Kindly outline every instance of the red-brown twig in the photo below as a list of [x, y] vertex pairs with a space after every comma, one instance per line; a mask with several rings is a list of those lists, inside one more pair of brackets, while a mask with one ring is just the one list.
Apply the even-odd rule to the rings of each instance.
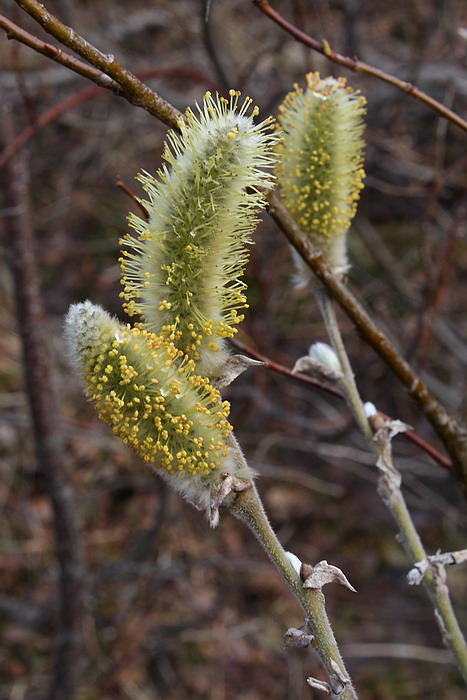
[[[132, 104], [142, 107], [172, 128], [177, 128], [179, 119], [183, 116], [179, 111], [160, 97], [133, 74], [118, 63], [113, 55], [107, 55], [102, 53], [83, 38], [72, 28], [65, 25], [40, 3], [35, 0], [14, 0], [17, 4], [35, 19], [42, 27], [62, 44], [71, 49], [81, 57], [90, 63], [97, 71], [92, 71], [89, 66], [66, 55], [67, 65], [63, 61], [64, 54], [62, 50], [42, 42], [43, 48], [42, 52], [78, 73], [109, 89], [128, 100]], [[22, 41], [22, 37], [14, 33], [10, 22], [9, 35]], [[1, 27], [6, 28], [4, 18]], [[84, 74], [84, 69], [88, 69], [88, 75]], [[40, 47], [32, 46], [37, 51]]]
[[[79, 511], [72, 482], [67, 468], [65, 442], [60, 423], [60, 412], [53, 388], [52, 372], [49, 360], [50, 352], [46, 341], [43, 310], [35, 252], [35, 245], [29, 203], [29, 173], [27, 161], [21, 155], [10, 163], [6, 180], [8, 208], [5, 221], [12, 252], [12, 263], [19, 328], [22, 341], [25, 371], [25, 387], [30, 407], [38, 467], [52, 504], [59, 574], [57, 647], [53, 684], [48, 698], [52, 700], [72, 700], [76, 692], [80, 676], [83, 647], [82, 628], [85, 611], [84, 584], [85, 580], [84, 559], [79, 520]], [[4, 101], [0, 123], [3, 142], [13, 141], [13, 119], [11, 106]]]
[[[321, 391], [326, 392], [343, 399], [344, 397], [342, 392], [331, 385], [327, 385], [314, 378], [299, 372], [295, 372], [281, 364], [276, 362], [254, 349], [235, 339], [230, 341], [240, 350], [253, 358], [263, 362], [267, 368], [277, 373], [282, 374], [302, 383], [311, 385]], [[413, 431], [405, 431], [404, 436], [428, 455], [439, 465], [444, 468], [448, 469], [452, 469], [452, 462], [435, 448], [419, 436]], [[384, 420], [391, 420], [391, 417], [380, 411], [377, 412]]]
[[347, 57], [333, 51], [326, 40], [318, 41], [288, 22], [281, 14], [274, 10], [267, 0], [252, 0], [257, 7], [298, 41], [325, 56], [329, 60], [350, 70], [370, 75], [394, 86], [407, 94], [424, 103], [440, 115], [467, 132], [467, 122], [454, 112], [410, 83], [383, 71], [355, 58]]
[[115, 92], [121, 95], [121, 90], [118, 84], [113, 82], [106, 74], [102, 72], [66, 53], [61, 49], [51, 44], [40, 39], [23, 29], [3, 15], [0, 15], [0, 28], [4, 29], [9, 40], [14, 39], [78, 74], [86, 78], [91, 80], [99, 85]]
[[141, 218], [146, 221], [149, 221], [149, 213], [137, 196], [125, 183], [121, 178], [117, 176], [116, 183], [117, 187], [125, 194], [130, 198], [140, 211]]
[[[43, 128], [54, 121], [62, 114], [74, 108], [84, 102], [98, 96], [103, 96], [107, 94], [106, 89], [101, 87], [90, 87], [79, 92], [58, 103], [46, 111], [32, 124], [15, 137], [14, 141], [6, 147], [0, 155], [0, 171], [8, 161], [12, 157]], [[137, 78], [144, 79], [155, 77], [183, 77], [203, 84], [215, 90], [219, 90], [219, 84], [196, 70], [174, 67], [156, 69], [148, 69], [137, 74]]]

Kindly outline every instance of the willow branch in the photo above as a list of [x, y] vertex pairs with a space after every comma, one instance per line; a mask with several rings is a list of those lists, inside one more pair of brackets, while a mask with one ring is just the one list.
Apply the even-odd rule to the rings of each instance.
[[[34, 0], [16, 0], [22, 7], [36, 18], [38, 22], [57, 38], [67, 44], [96, 65], [105, 66], [105, 73], [100, 69], [96, 71], [53, 46], [45, 43], [28, 34], [9, 21], [1, 18], [0, 26], [6, 27], [12, 36], [44, 54], [102, 86], [109, 78], [109, 59], [91, 46], [74, 31], [64, 25]], [[451, 428], [445, 413], [438, 414], [435, 407], [435, 416], [431, 417], [430, 401], [423, 389], [424, 385], [416, 384], [414, 397], [423, 399], [424, 409], [430, 419], [436, 422], [439, 428], [435, 426], [453, 459], [459, 466], [457, 471], [461, 474], [460, 478], [467, 482], [466, 470], [462, 467], [463, 459], [467, 460], [467, 449], [465, 436], [459, 433], [455, 426]], [[384, 353], [378, 350], [378, 340], [390, 342], [381, 334], [376, 333], [376, 341], [372, 340], [375, 334], [371, 332], [369, 338], [362, 330], [359, 319], [355, 318], [355, 307], [362, 311], [355, 299], [351, 298], [351, 304], [347, 303], [349, 292], [327, 269], [322, 260], [310, 249], [310, 258], [308, 262], [319, 278], [320, 273], [329, 280], [320, 279], [331, 290], [334, 284], [333, 295], [359, 328], [368, 341], [390, 365], [399, 374]], [[160, 98], [136, 78], [119, 66], [113, 59], [113, 74], [121, 77], [122, 72], [133, 79], [156, 99], [155, 108], [152, 100], [146, 101], [125, 93], [120, 84], [110, 81], [104, 86], [133, 103], [143, 107], [169, 126], [176, 126], [180, 113], [172, 106]], [[300, 243], [294, 242], [294, 229], [298, 229], [290, 216], [281, 217], [280, 210], [285, 211], [278, 198], [271, 199], [270, 211], [298, 251]], [[405, 382], [410, 388], [416, 375], [409, 372]], [[164, 109], [159, 109], [157, 100], [163, 103]], [[448, 446], [447, 441], [454, 444], [454, 448]], [[462, 460], [453, 454], [460, 454]], [[306, 251], [301, 253], [306, 258]], [[275, 206], [276, 214], [272, 213]], [[402, 360], [403, 365], [409, 366]], [[392, 348], [393, 354], [397, 352]]]
[[446, 411], [433, 395], [418, 375], [399, 353], [393, 344], [380, 330], [342, 281], [334, 275], [325, 263], [321, 254], [304, 235], [279, 198], [273, 193], [268, 193], [269, 212], [288, 239], [318, 278], [356, 326], [362, 336], [388, 365], [404, 385], [413, 399], [426, 416], [443, 442], [452, 460], [454, 469], [462, 489], [467, 497], [467, 436], [465, 428], [457, 423]]
[[[105, 54], [98, 50], [82, 37], [72, 28], [64, 24], [43, 5], [35, 0], [15, 0], [15, 2], [31, 16], [50, 34], [62, 44], [72, 50], [109, 78], [118, 86], [122, 96], [133, 104], [143, 108], [170, 127], [178, 128], [178, 121], [183, 115], [119, 63], [112, 54]], [[109, 88], [112, 89], [112, 82]]]
[[467, 122], [454, 112], [409, 82], [400, 79], [380, 69], [374, 67], [356, 58], [347, 57], [333, 51], [326, 40], [318, 41], [288, 22], [280, 13], [273, 9], [267, 0], [251, 0], [259, 9], [298, 41], [323, 55], [329, 60], [350, 70], [372, 76], [397, 88], [403, 92], [422, 102], [435, 111], [441, 116], [467, 132]]
[[[312, 269], [353, 321], [367, 341], [389, 365], [406, 386], [435, 428], [451, 456], [459, 479], [467, 494], [467, 441], [465, 430], [449, 417], [421, 380], [390, 342], [379, 330], [348, 290], [329, 270], [324, 263], [322, 257], [314, 250], [302, 235], [295, 223], [277, 197], [273, 194], [270, 199], [270, 212], [289, 239]], [[142, 106], [159, 119], [170, 126], [177, 126], [177, 120], [181, 115], [177, 110], [154, 93], [137, 78], [119, 65], [112, 56], [106, 56], [90, 45], [73, 30], [62, 23], [35, 0], [14, 0], [32, 16], [51, 34], [60, 41], [71, 48], [108, 76], [117, 81], [119, 86], [129, 91], [130, 97], [126, 94], [124, 96], [135, 104]]]

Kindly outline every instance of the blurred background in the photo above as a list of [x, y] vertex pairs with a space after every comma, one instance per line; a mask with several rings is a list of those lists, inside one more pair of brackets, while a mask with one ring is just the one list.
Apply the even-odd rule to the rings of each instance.
[[[63, 317], [71, 303], [89, 298], [123, 319], [119, 296], [119, 243], [132, 202], [116, 185], [117, 177], [139, 195], [135, 174], [158, 169], [166, 127], [152, 116], [103, 90], [84, 94], [93, 84], [0, 34], [1, 93], [14, 105], [16, 135], [69, 97], [80, 96], [28, 142], [26, 149], [35, 240], [46, 314], [44, 319], [65, 433], [66, 454], [78, 500], [86, 559], [85, 657], [82, 664], [80, 700], [210, 699], [283, 700], [324, 697], [306, 685], [306, 676], [324, 677], [312, 652], [284, 648], [283, 632], [304, 622], [299, 607], [250, 534], [227, 513], [213, 532], [200, 514], [167, 489], [99, 420], [66, 362], [62, 333]], [[182, 112], [208, 90], [238, 89], [252, 97], [264, 116], [275, 113], [285, 94], [311, 70], [344, 77], [368, 99], [366, 184], [350, 239], [349, 286], [450, 412], [462, 415], [467, 369], [466, 135], [427, 107], [383, 82], [341, 69], [293, 40], [246, 0], [131, 0], [47, 0], [46, 6], [98, 48], [121, 61]], [[466, 697], [461, 678], [444, 647], [425, 591], [405, 582], [409, 564], [395, 537], [395, 526], [376, 492], [377, 470], [343, 402], [295, 379], [261, 368], [244, 373], [225, 393], [232, 406], [231, 421], [248, 460], [258, 473], [258, 487], [281, 543], [307, 563], [324, 559], [342, 568], [358, 593], [334, 585], [325, 588], [328, 610], [345, 660], [362, 699], [422, 698], [454, 700]], [[57, 566], [50, 498], [36, 467], [13, 291], [11, 241], [0, 217], [0, 636], [0, 700], [45, 698], [50, 683], [57, 614]], [[467, 3], [463, 0], [319, 0], [277, 0], [272, 4], [290, 21], [345, 55], [354, 56], [415, 84], [465, 117], [467, 110]], [[289, 369], [313, 342], [327, 340], [312, 293], [293, 290], [291, 258], [286, 240], [266, 214], [256, 232], [247, 275], [250, 309], [238, 339]], [[410, 510], [429, 553], [465, 547], [466, 507], [454, 477], [401, 436], [393, 444]], [[412, 425], [423, 438], [442, 450], [432, 430], [392, 374], [340, 312], [342, 328], [362, 396], [387, 413]], [[448, 581], [461, 624], [467, 628], [466, 567], [448, 570]], [[2, 12], [33, 34], [47, 36], [12, 0], [0, 0]], [[0, 193], [3, 209], [9, 201]]]

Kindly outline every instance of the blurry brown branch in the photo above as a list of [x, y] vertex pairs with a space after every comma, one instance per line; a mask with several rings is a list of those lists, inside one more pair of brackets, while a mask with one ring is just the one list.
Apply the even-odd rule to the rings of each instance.
[[[254, 349], [235, 339], [230, 341], [241, 351], [258, 360], [263, 362], [267, 368], [273, 371], [284, 375], [303, 383], [309, 384], [320, 390], [339, 397], [343, 399], [344, 397], [341, 391], [329, 384], [326, 384], [314, 378], [299, 372], [295, 372], [281, 364], [276, 362]], [[452, 462], [435, 448], [413, 431], [407, 430], [402, 435], [427, 454], [440, 466], [447, 469], [452, 469]], [[391, 420], [391, 417], [378, 410], [378, 414], [385, 420]]]
[[[29, 202], [29, 170], [26, 158], [20, 155], [9, 164], [6, 180], [7, 211], [5, 225], [12, 252], [12, 270], [14, 279], [17, 314], [24, 358], [25, 375], [24, 380], [30, 406], [38, 467], [52, 505], [59, 575], [57, 648], [53, 683], [49, 697], [54, 700], [73, 700], [78, 685], [83, 655], [82, 627], [85, 609], [84, 597], [85, 568], [79, 514], [72, 481], [67, 469], [65, 442], [60, 423], [60, 412], [53, 386], [53, 375], [49, 361], [50, 350], [46, 341], [46, 332], [36, 259], [34, 235]], [[4, 101], [0, 123], [2, 142], [7, 143], [14, 139], [12, 107]]]
[[101, 88], [95, 87], [90, 87], [66, 99], [47, 110], [30, 126], [25, 129], [12, 140], [3, 150], [0, 155], [0, 170], [7, 164], [10, 159], [16, 155], [20, 149], [43, 128], [58, 118], [59, 115], [71, 109], [101, 92]]
[[40, 39], [26, 31], [4, 16], [0, 14], [0, 28], [5, 30], [8, 39], [14, 39], [27, 46], [78, 74], [96, 83], [100, 86], [111, 90], [121, 96], [122, 91], [119, 85], [113, 81], [103, 72], [94, 68], [70, 55], [53, 45]]
[[428, 351], [432, 344], [432, 339], [437, 320], [450, 293], [449, 283], [453, 268], [454, 258], [458, 253], [459, 245], [464, 233], [467, 219], [467, 210], [462, 207], [447, 234], [447, 240], [438, 252], [434, 261], [426, 286], [426, 293], [419, 312], [418, 325], [410, 357], [412, 362], [416, 357], [418, 367], [424, 368], [426, 364]]
[[[36, 121], [17, 135], [13, 141], [0, 154], [0, 169], [2, 169], [11, 157], [12, 157], [36, 134], [43, 128], [54, 121], [62, 114], [74, 108], [80, 104], [95, 97], [107, 94], [106, 88], [101, 87], [90, 87], [58, 103], [40, 115]], [[219, 89], [217, 82], [212, 80], [200, 72], [183, 68], [173, 67], [166, 67], [158, 69], [150, 69], [137, 74], [140, 79], [165, 76], [182, 76], [190, 80], [205, 84], [215, 90]], [[2, 18], [0, 15], [0, 26], [2, 26]]]
[[431, 423], [443, 442], [452, 460], [455, 471], [463, 491], [467, 496], [467, 434], [465, 428], [450, 417], [417, 374], [396, 349], [390, 340], [384, 335], [345, 285], [326, 265], [320, 252], [316, 250], [304, 235], [279, 198], [273, 192], [268, 195], [269, 203], [269, 212], [289, 240], [325, 287], [353, 322], [363, 337], [394, 372], [406, 387], [409, 393]]
[[[17, 4], [29, 14], [50, 34], [62, 44], [71, 49], [97, 69], [102, 77], [99, 82], [93, 78], [99, 85], [107, 87], [126, 99], [131, 103], [145, 109], [170, 127], [177, 128], [178, 121], [183, 115], [171, 105], [160, 97], [133, 74], [118, 63], [113, 55], [102, 53], [83, 38], [72, 28], [67, 26], [47, 10], [45, 6], [35, 0], [14, 0]], [[69, 69], [76, 70], [72, 65], [68, 65]], [[76, 71], [82, 74], [81, 69]], [[58, 55], [61, 51], [56, 49]], [[105, 86], [106, 79], [109, 84]]]
[[329, 60], [350, 70], [366, 74], [379, 79], [394, 86], [409, 95], [422, 102], [443, 117], [467, 132], [467, 122], [454, 112], [410, 83], [372, 66], [355, 57], [351, 58], [333, 51], [326, 40], [318, 41], [290, 23], [279, 13], [273, 8], [267, 0], [251, 0], [258, 8], [298, 41], [323, 55]]

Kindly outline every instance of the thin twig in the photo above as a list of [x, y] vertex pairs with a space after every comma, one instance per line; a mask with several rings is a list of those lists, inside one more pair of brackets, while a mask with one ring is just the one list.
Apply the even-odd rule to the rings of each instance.
[[41, 54], [80, 75], [96, 83], [100, 86], [111, 90], [118, 95], [122, 95], [122, 91], [119, 85], [110, 79], [108, 75], [79, 60], [53, 45], [40, 39], [23, 29], [3, 15], [0, 15], [0, 28], [4, 29], [9, 40], [13, 39], [31, 48]]
[[269, 212], [293, 246], [353, 322], [363, 337], [389, 366], [407, 389], [409, 393], [431, 423], [443, 442], [452, 460], [454, 469], [462, 489], [467, 497], [467, 434], [465, 428], [450, 416], [429, 390], [422, 380], [396, 349], [392, 343], [380, 330], [346, 286], [329, 268], [325, 263], [322, 255], [304, 235], [279, 198], [273, 193], [268, 193]]
[[267, 0], [251, 0], [258, 8], [298, 41], [323, 55], [329, 60], [350, 70], [366, 74], [392, 85], [423, 103], [451, 122], [467, 132], [467, 122], [454, 112], [409, 82], [400, 79], [384, 71], [374, 67], [356, 58], [347, 57], [333, 51], [326, 40], [318, 41], [288, 22], [280, 13], [273, 9]]
[[203, 0], [200, 9], [202, 24], [202, 30], [206, 52], [209, 58], [219, 81], [222, 85], [224, 89], [228, 89], [230, 83], [221, 58], [225, 58], [225, 45], [221, 44], [222, 48], [222, 53], [218, 51], [214, 37], [215, 33], [215, 27], [213, 27], [211, 7], [210, 8], [211, 0]]
[[[59, 565], [59, 607], [56, 656], [53, 682], [49, 697], [52, 700], [72, 700], [77, 690], [83, 659], [82, 627], [85, 609], [84, 596], [85, 569], [78, 508], [72, 481], [67, 468], [65, 442], [60, 423], [60, 412], [54, 391], [52, 373], [49, 361], [50, 353], [45, 337], [44, 315], [40, 291], [32, 223], [29, 202], [29, 174], [27, 160], [21, 155], [10, 162], [6, 182], [9, 205], [5, 219], [13, 257], [12, 263], [19, 328], [22, 341], [25, 371], [25, 386], [30, 406], [38, 467], [43, 478], [52, 505], [57, 558]], [[4, 102], [0, 122], [4, 144], [13, 140], [13, 111], [11, 105]]]
[[[12, 157], [23, 147], [43, 128], [57, 119], [61, 114], [70, 110], [82, 103], [95, 97], [108, 94], [104, 87], [90, 87], [61, 101], [40, 115], [31, 125], [16, 136], [13, 143], [9, 144], [0, 155], [0, 170], [4, 167], [7, 161]], [[180, 67], [166, 67], [157, 69], [150, 69], [137, 73], [138, 79], [145, 79], [155, 77], [183, 77], [190, 80], [205, 84], [212, 89], [219, 90], [219, 86], [217, 82], [197, 71]]]
[[234, 346], [243, 352], [254, 358], [264, 363], [271, 370], [289, 377], [303, 383], [309, 384], [326, 393], [343, 398], [342, 392], [330, 384], [326, 384], [313, 377], [304, 374], [300, 372], [295, 372], [281, 364], [274, 361], [263, 354], [236, 339], [230, 340]]
[[[272, 360], [268, 357], [258, 351], [236, 339], [231, 339], [231, 343], [237, 348], [251, 357], [264, 363], [267, 368], [275, 372], [289, 377], [297, 381], [314, 386], [318, 390], [337, 396], [342, 399], [344, 397], [341, 391], [330, 384], [326, 384], [314, 378], [299, 372], [294, 372], [289, 368]], [[451, 460], [441, 453], [434, 447], [412, 430], [408, 430], [403, 435], [420, 449], [427, 454], [440, 466], [446, 469], [452, 469], [452, 464]], [[391, 420], [390, 416], [378, 410], [378, 414], [385, 420]]]
[[111, 79], [110, 86], [103, 85], [112, 89], [113, 82], [120, 88], [118, 93], [130, 102], [143, 108], [158, 118], [170, 127], [177, 129], [179, 119], [184, 116], [171, 105], [164, 100], [134, 75], [118, 63], [112, 54], [104, 54], [93, 46], [83, 38], [71, 27], [66, 26], [40, 3], [35, 0], [14, 0], [17, 4], [35, 19], [44, 29], [61, 43], [71, 49], [93, 66]]
[[326, 288], [316, 287], [315, 293], [328, 334], [330, 341], [339, 360], [340, 367], [343, 376], [340, 382], [346, 397], [347, 404], [351, 410], [363, 434], [367, 440], [371, 442], [373, 434], [362, 404], [355, 381], [354, 375], [345, 349], [335, 313], [333, 301]]
[[[341, 382], [353, 414], [375, 457], [380, 473], [378, 484], [378, 492], [396, 523], [400, 534], [399, 539], [413, 565], [428, 558], [407, 506], [401, 490], [401, 476], [393, 464], [391, 444], [392, 437], [401, 430], [399, 421], [385, 421], [382, 426], [379, 416], [374, 416], [375, 422], [372, 429], [356, 386], [351, 367], [336, 318], [334, 303], [326, 291], [319, 290], [319, 303], [330, 340], [339, 358], [343, 375]], [[445, 644], [452, 650], [465, 682], [467, 683], [467, 647], [453, 609], [442, 565], [432, 565], [425, 575], [424, 584], [435, 610], [435, 616]], [[376, 424], [381, 428], [376, 432]], [[373, 428], [376, 433], [373, 437]]]
[[410, 584], [414, 585], [414, 584], [418, 585], [422, 580], [427, 571], [434, 567], [434, 571], [439, 566], [446, 567], [444, 566], [458, 565], [467, 562], [467, 549], [441, 553], [435, 555], [431, 555], [420, 561], [416, 562], [412, 570], [408, 573], [407, 577]]

